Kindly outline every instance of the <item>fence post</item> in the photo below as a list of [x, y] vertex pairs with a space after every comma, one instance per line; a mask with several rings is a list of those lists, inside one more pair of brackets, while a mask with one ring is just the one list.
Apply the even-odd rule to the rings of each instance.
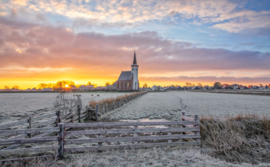
[[[168, 136], [171, 136], [173, 134], [170, 132], [168, 132]], [[168, 140], [168, 143], [172, 143], [172, 140]], [[168, 125], [168, 129], [172, 128], [171, 127], [171, 125]]]
[[[103, 137], [102, 134], [99, 134], [98, 137], [100, 139], [104, 138]], [[98, 146], [102, 146], [102, 142], [98, 142]], [[101, 128], [98, 129], [101, 130]]]
[[[136, 137], [138, 137], [138, 133], [135, 132], [133, 136]], [[136, 131], [137, 130], [137, 126], [134, 126], [134, 131]], [[134, 144], [138, 144], [138, 141], [134, 141]]]
[[185, 112], [182, 112], [181, 116], [182, 121], [186, 121], [185, 120], [182, 116], [185, 116]]
[[61, 122], [60, 115], [60, 111], [56, 111], [57, 118], [56, 119], [56, 126], [59, 126], [57, 125]]
[[58, 154], [60, 158], [63, 158], [64, 150], [63, 152], [64, 148], [64, 136], [65, 138], [64, 133], [64, 123], [60, 123], [58, 124], [59, 130], [59, 138], [58, 136], [59, 147]]
[[96, 121], [98, 121], [98, 104], [96, 104], [96, 115], [95, 118], [96, 116]]
[[87, 115], [87, 119], [90, 120], [90, 107], [87, 106], [86, 109]]
[[[182, 117], [185, 116], [185, 112], [182, 112], [181, 117], [182, 121], [184, 121], [186, 120]], [[183, 136], [185, 133], [186, 132], [182, 132]], [[182, 127], [185, 128], [184, 124]]]
[[[195, 115], [195, 121], [199, 122], [199, 118], [198, 115]], [[201, 142], [201, 140], [200, 139], [196, 139], [196, 141]], [[199, 134], [200, 136], [200, 132], [195, 132], [195, 134]], [[194, 126], [197, 127], [201, 127], [198, 125]]]
[[[29, 125], [28, 129], [31, 129], [31, 120], [32, 122], [31, 116], [29, 116], [28, 121]], [[33, 137], [32, 136], [31, 132], [29, 135], [28, 133], [29, 138]]]
[[78, 120], [81, 124], [81, 110], [79, 104], [78, 106], [78, 110], [77, 108], [78, 114]]

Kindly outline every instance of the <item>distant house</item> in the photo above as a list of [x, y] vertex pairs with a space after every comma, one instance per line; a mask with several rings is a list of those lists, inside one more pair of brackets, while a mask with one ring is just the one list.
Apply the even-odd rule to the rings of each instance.
[[187, 90], [187, 88], [188, 87], [184, 86], [183, 85], [182, 90]]
[[73, 86], [71, 86], [70, 89], [72, 91], [79, 91], [79, 89], [77, 87]]
[[78, 89], [81, 91], [87, 91], [95, 89], [94, 88], [94, 86], [92, 85], [81, 85]]
[[231, 86], [227, 84], [223, 84], [222, 87], [224, 89], [230, 89], [231, 87]]
[[264, 86], [260, 86], [259, 89], [267, 89], [269, 87], [266, 85]]
[[154, 85], [153, 85], [151, 89], [153, 91], [154, 91], [158, 90], [158, 86]]
[[203, 89], [206, 90], [210, 89], [209, 88], [208, 84], [207, 86], [206, 84]]
[[113, 85], [107, 85], [106, 88], [106, 90], [113, 90]]
[[212, 86], [208, 88], [210, 89], [208, 90], [213, 90], [215, 88]]
[[36, 91], [36, 88], [32, 88], [31, 91]]
[[194, 88], [193, 86], [191, 90], [200, 90], [200, 87], [198, 86], [194, 86]]
[[113, 90], [117, 90], [117, 82], [115, 82], [112, 84]]
[[254, 85], [252, 89], [259, 89], [259, 86], [255, 85], [255, 87]]
[[52, 88], [44, 88], [40, 91], [52, 91]]
[[241, 85], [240, 88], [241, 89], [248, 89], [248, 87], [246, 86]]
[[253, 88], [253, 85], [249, 85], [248, 87], [249, 89]]
[[154, 91], [159, 91], [157, 90], [161, 91], [164, 91], [166, 89], [164, 87], [153, 85], [155, 86], [152, 86], [151, 90]]
[[239, 89], [239, 85], [237, 84], [232, 84], [231, 87], [233, 89]]
[[107, 88], [104, 86], [99, 86], [94, 89], [98, 90], [105, 90]]

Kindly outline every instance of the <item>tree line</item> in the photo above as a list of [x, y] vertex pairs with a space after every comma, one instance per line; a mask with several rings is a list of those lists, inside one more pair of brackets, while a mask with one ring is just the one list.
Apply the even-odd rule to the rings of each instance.
[[[55, 83], [39, 83], [36, 88], [35, 86], [34, 88], [39, 89], [50, 88], [55, 89], [59, 89], [69, 87], [69, 88], [74, 86], [78, 88], [84, 84], [75, 84], [75, 82], [71, 80], [60, 80], [62, 81], [58, 81]], [[16, 85], [11, 87], [7, 86], [4, 86], [5, 91], [6, 90], [11, 90], [9, 89], [15, 90], [19, 90], [19, 86]], [[89, 80], [86, 85], [92, 85], [95, 89], [97, 86], [97, 84], [92, 84]], [[108, 82], [106, 82], [105, 85], [106, 86], [110, 85], [110, 83]]]

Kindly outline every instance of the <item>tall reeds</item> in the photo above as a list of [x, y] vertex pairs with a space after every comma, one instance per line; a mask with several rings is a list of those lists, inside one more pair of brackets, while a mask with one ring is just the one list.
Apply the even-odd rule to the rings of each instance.
[[209, 152], [212, 156], [220, 158], [230, 162], [237, 162], [239, 163], [246, 162], [254, 164], [261, 162], [270, 163], [270, 118], [265, 116], [261, 117], [254, 115], [239, 115], [235, 117], [229, 117], [224, 120], [217, 120], [210, 117], [204, 117], [200, 119], [201, 125], [201, 137], [203, 145], [213, 150]]

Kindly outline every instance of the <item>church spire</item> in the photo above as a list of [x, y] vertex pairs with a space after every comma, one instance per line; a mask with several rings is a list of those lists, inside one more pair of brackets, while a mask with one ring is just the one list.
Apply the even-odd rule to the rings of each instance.
[[134, 56], [133, 65], [137, 65], [136, 56], [136, 51], [134, 51]]

